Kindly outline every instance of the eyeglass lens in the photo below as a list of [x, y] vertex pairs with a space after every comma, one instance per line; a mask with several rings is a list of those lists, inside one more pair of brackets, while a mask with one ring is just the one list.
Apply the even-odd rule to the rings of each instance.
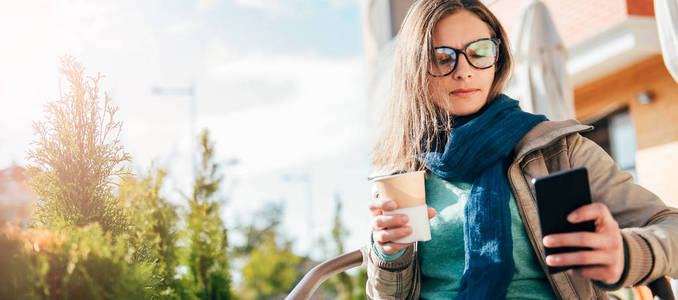
[[[493, 65], [496, 61], [497, 47], [495, 43], [491, 40], [487, 39], [488, 40], [479, 40], [467, 45], [463, 51], [466, 53], [467, 60], [473, 67], [481, 69], [487, 68]], [[431, 72], [433, 75], [440, 76], [446, 75], [451, 72], [454, 68], [458, 59], [458, 55], [455, 49], [447, 47], [439, 47], [435, 49], [435, 61], [431, 68]]]

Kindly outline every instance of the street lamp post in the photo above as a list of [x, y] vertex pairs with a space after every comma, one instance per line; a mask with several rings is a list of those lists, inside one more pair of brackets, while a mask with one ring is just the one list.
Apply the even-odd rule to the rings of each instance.
[[152, 94], [158, 96], [162, 95], [177, 96], [189, 96], [189, 122], [190, 138], [189, 140], [190, 144], [189, 154], [191, 166], [192, 180], [194, 180], [197, 173], [197, 167], [194, 153], [195, 149], [195, 141], [196, 137], [195, 128], [197, 110], [197, 106], [195, 94], [195, 83], [191, 82], [190, 86], [185, 88], [155, 87], [152, 88]]

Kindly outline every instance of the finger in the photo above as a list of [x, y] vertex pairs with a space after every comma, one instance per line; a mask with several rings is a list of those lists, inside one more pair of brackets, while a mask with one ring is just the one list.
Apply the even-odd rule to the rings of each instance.
[[584, 267], [576, 268], [568, 270], [568, 274], [572, 275], [587, 278], [600, 281], [609, 284], [613, 284], [617, 282], [619, 278], [614, 279], [614, 274], [612, 273], [611, 268], [604, 266], [591, 266], [589, 267]]
[[430, 207], [428, 209], [428, 218], [431, 219], [437, 214], [436, 210], [434, 208]]
[[397, 208], [397, 204], [393, 201], [389, 199], [383, 199], [381, 200], [374, 200], [369, 203], [369, 209], [372, 211], [373, 215], [379, 215], [383, 214], [383, 211], [389, 211], [393, 210]]
[[412, 228], [409, 226], [402, 226], [402, 227], [391, 229], [378, 230], [373, 232], [373, 236], [374, 240], [380, 243], [385, 243], [393, 241], [407, 236], [412, 233]]
[[377, 200], [373, 200], [369, 202], [368, 206], [373, 215], [380, 215], [382, 211], [383, 201]]
[[614, 256], [610, 255], [608, 251], [578, 251], [574, 252], [559, 254], [553, 254], [546, 257], [546, 261], [547, 265], [552, 266], [561, 266], [584, 265], [611, 265], [613, 262]]
[[390, 255], [394, 254], [403, 249], [413, 244], [411, 243], [400, 243], [388, 242], [390, 243], [386, 243], [379, 245], [380, 244], [376, 245], [380, 248], [381, 252]]
[[552, 248], [569, 246], [578, 247], [588, 247], [594, 249], [606, 249], [615, 246], [614, 244], [615, 240], [608, 235], [599, 233], [585, 232], [573, 232], [571, 233], [552, 234], [544, 237], [543, 242], [544, 246]]
[[406, 224], [409, 220], [408, 216], [404, 214], [398, 214], [396, 215], [388, 215], [376, 216], [373, 221], [373, 228], [376, 230], [384, 228], [392, 228], [399, 227]]
[[574, 223], [578, 223], [586, 221], [594, 220], [597, 227], [603, 224], [605, 220], [612, 219], [612, 217], [607, 206], [601, 203], [593, 203], [591, 204], [582, 206], [576, 209], [569, 214], [567, 218], [569, 222]]

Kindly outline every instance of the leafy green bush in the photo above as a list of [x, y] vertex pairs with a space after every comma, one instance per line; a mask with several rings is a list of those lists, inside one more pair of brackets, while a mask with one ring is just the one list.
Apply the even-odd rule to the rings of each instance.
[[153, 265], [149, 263], [133, 262], [135, 249], [128, 247], [128, 238], [124, 233], [114, 240], [109, 233], [104, 233], [99, 225], [95, 223], [82, 227], [66, 226], [55, 232], [42, 229], [32, 229], [21, 231], [11, 227], [4, 228], [0, 234], [0, 255], [11, 258], [0, 263], [0, 279], [8, 284], [0, 285], [0, 298], [5, 299], [146, 299], [158, 298], [157, 283], [152, 275]]
[[36, 137], [27, 153], [28, 159], [33, 163], [26, 168], [30, 177], [29, 183], [38, 200], [35, 215], [41, 224], [48, 227], [60, 223], [82, 226], [95, 222], [99, 223], [104, 230], [118, 234], [124, 230], [126, 219], [113, 194], [114, 184], [119, 177], [127, 173], [124, 163], [130, 161], [130, 157], [124, 150], [118, 138], [123, 124], [115, 119], [116, 108], [107, 93], [99, 94], [99, 86], [100, 74], [95, 77], [84, 75], [84, 67], [70, 56], [63, 56], [61, 72], [67, 79], [69, 87], [66, 93], [60, 96], [59, 100], [48, 103], [45, 108], [45, 120], [34, 122], [34, 128]]
[[220, 172], [219, 165], [214, 158], [214, 142], [209, 139], [209, 131], [205, 129], [200, 136], [200, 149], [201, 156], [200, 167], [195, 177], [192, 197], [186, 197], [188, 204], [188, 210], [184, 216], [187, 224], [186, 231], [188, 243], [187, 258], [189, 273], [196, 291], [195, 295], [200, 299], [234, 299], [231, 289], [231, 280], [228, 249], [228, 232], [221, 218], [221, 205], [218, 192], [223, 176]]
[[153, 275], [158, 282], [163, 298], [170, 299], [179, 298], [177, 288], [179, 284], [176, 278], [176, 269], [179, 264], [179, 249], [177, 243], [180, 229], [177, 225], [178, 215], [176, 207], [170, 203], [160, 194], [167, 172], [162, 169], [152, 168], [145, 175], [138, 178], [131, 176], [125, 177], [119, 187], [118, 197], [120, 204], [125, 210], [129, 224], [126, 230], [130, 236], [130, 242], [136, 250], [133, 261], [153, 263]]

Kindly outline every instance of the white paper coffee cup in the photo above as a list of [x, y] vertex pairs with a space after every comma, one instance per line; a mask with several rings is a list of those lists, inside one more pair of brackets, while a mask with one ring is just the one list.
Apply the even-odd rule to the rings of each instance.
[[427, 241], [431, 239], [429, 217], [426, 203], [425, 186], [425, 171], [403, 173], [389, 176], [383, 176], [372, 179], [376, 187], [379, 197], [394, 200], [398, 205], [398, 209], [391, 211], [384, 211], [384, 215], [406, 214], [409, 218], [407, 225], [414, 229], [410, 235], [393, 241], [399, 243], [411, 243], [417, 241]]

